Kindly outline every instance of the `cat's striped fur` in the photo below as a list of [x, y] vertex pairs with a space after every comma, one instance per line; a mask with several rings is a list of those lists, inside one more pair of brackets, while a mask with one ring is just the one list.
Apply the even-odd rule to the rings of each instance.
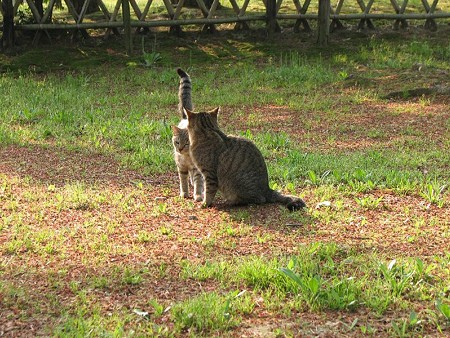
[[225, 135], [218, 126], [218, 118], [219, 108], [212, 111], [196, 113], [185, 109], [188, 120], [188, 128], [190, 143], [190, 152], [192, 160], [203, 176], [205, 187], [203, 202], [205, 206], [211, 206], [218, 190], [220, 191], [225, 199], [233, 204], [239, 205], [243, 204], [282, 203], [291, 211], [305, 207], [304, 201], [298, 197], [282, 194], [270, 188], [267, 169], [263, 156], [257, 147], [250, 141], [244, 138]]
[[203, 180], [202, 176], [195, 166], [190, 156], [189, 149], [189, 136], [186, 128], [188, 123], [183, 107], [189, 109], [193, 108], [191, 95], [192, 89], [192, 85], [190, 77], [186, 72], [179, 68], [177, 70], [180, 77], [178, 97], [179, 97], [179, 102], [178, 109], [181, 116], [181, 120], [178, 126], [172, 126], [173, 135], [172, 140], [174, 151], [174, 156], [178, 171], [180, 187], [180, 196], [186, 199], [189, 195], [189, 179], [193, 186], [193, 198], [197, 201], [201, 201], [203, 192]]

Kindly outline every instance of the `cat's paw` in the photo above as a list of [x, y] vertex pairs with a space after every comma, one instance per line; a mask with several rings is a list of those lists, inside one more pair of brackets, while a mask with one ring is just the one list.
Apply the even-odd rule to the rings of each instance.
[[302, 199], [298, 198], [287, 204], [286, 207], [291, 211], [297, 211], [301, 209], [306, 207], [306, 205], [304, 201]]
[[201, 206], [203, 207], [201, 208], [208, 208], [212, 206], [212, 201], [207, 201], [203, 200], [203, 202]]
[[195, 201], [199, 202], [203, 200], [203, 199], [202, 195], [195, 195], [194, 198]]
[[180, 192], [180, 195], [178, 195], [182, 198], [188, 198], [189, 196], [187, 192]]

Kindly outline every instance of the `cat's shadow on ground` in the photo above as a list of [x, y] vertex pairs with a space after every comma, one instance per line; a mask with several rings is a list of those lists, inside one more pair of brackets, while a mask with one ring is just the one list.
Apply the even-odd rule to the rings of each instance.
[[266, 229], [271, 229], [284, 232], [290, 232], [293, 230], [305, 230], [306, 232], [310, 232], [317, 220], [310, 212], [307, 207], [296, 211], [290, 211], [283, 205], [272, 203], [257, 205], [253, 204], [247, 205], [232, 205], [219, 198], [215, 201], [214, 208], [219, 211], [227, 213], [232, 221], [245, 223], [255, 227], [262, 227]]

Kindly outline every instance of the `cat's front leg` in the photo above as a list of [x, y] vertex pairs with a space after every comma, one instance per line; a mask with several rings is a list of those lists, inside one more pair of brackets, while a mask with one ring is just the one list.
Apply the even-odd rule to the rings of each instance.
[[198, 201], [202, 201], [203, 197], [203, 178], [201, 174], [196, 168], [191, 171], [191, 175], [194, 193], [194, 200], [200, 202]]
[[211, 172], [202, 172], [203, 175], [205, 187], [203, 202], [203, 206], [205, 207], [209, 207], [211, 206], [213, 202], [218, 189], [218, 179], [216, 174]]
[[178, 173], [179, 173], [180, 191], [180, 197], [184, 198], [188, 198], [189, 195], [188, 190], [188, 181], [189, 177], [188, 172], [183, 171], [179, 170]]

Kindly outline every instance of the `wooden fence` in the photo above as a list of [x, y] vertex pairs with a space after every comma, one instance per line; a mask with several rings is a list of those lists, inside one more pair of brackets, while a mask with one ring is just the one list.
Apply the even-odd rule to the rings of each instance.
[[[251, 21], [264, 21], [270, 33], [280, 29], [280, 20], [294, 20], [294, 30], [299, 31], [301, 26], [306, 30], [311, 30], [310, 20], [318, 20], [318, 30], [319, 42], [326, 44], [330, 29], [343, 27], [343, 20], [357, 20], [359, 29], [365, 26], [374, 28], [373, 20], [382, 19], [392, 20], [395, 28], [408, 26], [408, 20], [423, 20], [426, 28], [437, 29], [436, 19], [450, 18], [450, 8], [440, 9], [438, 5], [440, 0], [432, 0], [431, 4], [426, 0], [420, 0], [421, 8], [415, 7], [414, 12], [408, 11], [408, 4], [413, 0], [404, 0], [400, 2], [396, 0], [389, 0], [391, 13], [381, 12], [373, 9], [375, 0], [338, 0], [336, 4], [332, 5], [329, 0], [318, 0], [318, 6], [311, 6], [311, 0], [273, 0], [253, 0], [252, 4], [261, 2], [262, 11], [249, 11], [250, 0], [243, 0], [240, 5], [234, 0], [214, 0], [209, 8], [203, 0], [196, 0], [198, 8], [196, 17], [186, 17], [183, 13], [185, 0], [180, 0], [175, 5], [169, 0], [163, 0], [164, 13], [155, 16], [150, 10], [155, 6], [154, 0], [147, 0], [144, 6], [139, 6], [136, 0], [117, 0], [113, 9], [109, 10], [102, 0], [84, 0], [81, 10], [77, 11], [72, 0], [63, 0], [70, 16], [64, 23], [50, 19], [55, 11], [56, 0], [50, 0], [44, 10], [39, 11], [33, 0], [2, 0], [3, 18], [11, 20], [11, 13], [4, 13], [12, 10], [12, 15], [14, 19], [13, 30], [29, 30], [36, 31], [34, 42], [38, 42], [43, 33], [50, 37], [49, 31], [54, 29], [63, 30], [77, 30], [85, 36], [89, 36], [88, 29], [105, 29], [105, 36], [112, 33], [119, 34], [119, 30], [123, 30], [127, 39], [131, 41], [131, 36], [134, 30], [151, 27], [169, 27], [173, 30], [181, 30], [183, 25], [200, 25], [202, 29], [213, 30], [220, 24], [235, 24], [235, 27], [248, 28]], [[33, 23], [23, 23], [17, 21], [18, 8], [22, 4], [30, 9], [33, 17]], [[100, 10], [100, 14], [94, 20], [86, 14], [91, 1], [96, 1]], [[352, 2], [358, 10], [351, 13], [345, 13], [345, 6]], [[218, 8], [229, 2], [231, 9], [224, 11]], [[446, 6], [450, 7], [448, 0], [441, 0], [446, 2]]]

